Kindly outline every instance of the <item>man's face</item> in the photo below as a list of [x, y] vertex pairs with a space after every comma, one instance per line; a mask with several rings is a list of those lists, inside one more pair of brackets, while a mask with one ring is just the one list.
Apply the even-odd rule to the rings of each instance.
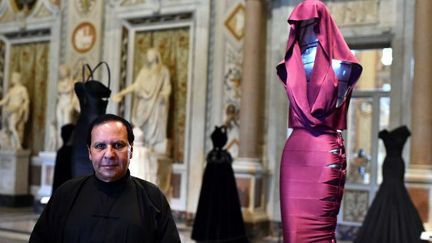
[[121, 122], [115, 121], [109, 121], [94, 127], [91, 134], [91, 144], [89, 150], [89, 157], [92, 162], [96, 177], [105, 182], [110, 182], [115, 181], [123, 177], [127, 172], [129, 164], [129, 159], [132, 158], [132, 146], [128, 141], [126, 127]]

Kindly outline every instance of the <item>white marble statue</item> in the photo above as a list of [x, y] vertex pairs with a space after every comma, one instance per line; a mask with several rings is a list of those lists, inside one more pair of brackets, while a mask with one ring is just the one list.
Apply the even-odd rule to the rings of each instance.
[[59, 68], [59, 72], [60, 78], [57, 84], [57, 93], [56, 118], [56, 135], [57, 147], [61, 146], [60, 145], [61, 138], [60, 134], [62, 126], [69, 124], [73, 122], [74, 106], [73, 105], [76, 101], [74, 89], [74, 85], [76, 81], [72, 76], [69, 67], [65, 65], [61, 65]]
[[3, 148], [14, 149], [18, 150], [22, 149], [22, 144], [24, 133], [25, 124], [29, 118], [29, 114], [30, 104], [29, 95], [27, 89], [21, 82], [21, 74], [15, 71], [12, 75], [11, 82], [12, 86], [8, 90], [3, 99], [0, 100], [0, 106], [3, 106], [5, 113], [6, 122], [5, 127], [2, 128], [2, 134], [10, 134], [11, 138], [10, 140], [10, 144], [0, 144]]
[[114, 101], [119, 102], [125, 95], [134, 92], [136, 100], [131, 120], [134, 126], [142, 130], [143, 134], [143, 145], [147, 147], [153, 147], [161, 143], [166, 143], [166, 135], [169, 106], [169, 99], [171, 92], [171, 87], [169, 70], [167, 68], [162, 62], [159, 50], [152, 48], [147, 51], [147, 64], [142, 67], [133, 83], [113, 96]]

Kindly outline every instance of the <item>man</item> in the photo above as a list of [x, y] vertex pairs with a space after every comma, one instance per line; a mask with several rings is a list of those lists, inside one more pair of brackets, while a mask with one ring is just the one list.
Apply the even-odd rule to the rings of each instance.
[[66, 182], [56, 190], [36, 224], [30, 238], [30, 243], [43, 242], [129, 242], [141, 242], [150, 243], [157, 242], [176, 243], [180, 241], [177, 229], [171, 214], [169, 205], [165, 197], [157, 187], [148, 182], [131, 176], [128, 169], [129, 161], [132, 156], [134, 136], [130, 123], [120, 117], [110, 114], [99, 116], [90, 126], [87, 141], [90, 159], [94, 169], [94, 175], [74, 179]]

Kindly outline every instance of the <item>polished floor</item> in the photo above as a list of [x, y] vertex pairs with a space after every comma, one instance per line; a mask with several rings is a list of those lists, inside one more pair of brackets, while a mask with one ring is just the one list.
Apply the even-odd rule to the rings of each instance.
[[[32, 208], [4, 208], [0, 207], [0, 243], [21, 243], [28, 242], [29, 236], [32, 229], [39, 215], [33, 212]], [[190, 227], [183, 225], [178, 225], [179, 232], [183, 243], [193, 243], [196, 242], [190, 239]], [[267, 237], [262, 239], [255, 239], [250, 242], [252, 243], [262, 243], [281, 242], [281, 239]]]

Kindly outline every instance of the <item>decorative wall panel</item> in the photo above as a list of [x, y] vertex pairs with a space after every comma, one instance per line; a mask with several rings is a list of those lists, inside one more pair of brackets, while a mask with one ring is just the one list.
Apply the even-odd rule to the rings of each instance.
[[234, 1], [227, 4], [225, 11], [227, 14], [224, 21], [225, 32], [224, 67], [223, 110], [223, 119], [228, 128], [228, 140], [226, 148], [235, 159], [238, 155], [239, 142], [240, 112], [241, 86], [243, 55], [243, 42], [244, 30], [245, 16], [244, 1]]
[[329, 9], [337, 24], [341, 26], [357, 25], [374, 24], [378, 23], [379, 17], [379, 0], [360, 0], [354, 1], [331, 1], [327, 4]]
[[343, 221], [362, 223], [365, 216], [368, 208], [369, 202], [369, 191], [353, 190], [345, 190], [343, 198]]
[[102, 40], [102, 31], [103, 5], [103, 0], [95, 0], [85, 1], [79, 0], [77, 1], [68, 1], [64, 4], [67, 4], [68, 16], [66, 27], [67, 31], [66, 48], [66, 54], [65, 64], [70, 65], [77, 79], [81, 79], [81, 68], [83, 64], [88, 63], [92, 66], [95, 66], [100, 60], [100, 55]]

